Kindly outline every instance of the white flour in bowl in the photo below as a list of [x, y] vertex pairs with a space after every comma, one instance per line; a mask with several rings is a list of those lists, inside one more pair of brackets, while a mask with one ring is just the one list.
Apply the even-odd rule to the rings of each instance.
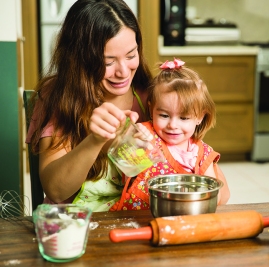
[[46, 237], [43, 237], [41, 241], [44, 249], [44, 253], [48, 256], [60, 259], [72, 258], [78, 256], [82, 253], [85, 239], [88, 228], [88, 224], [81, 225], [76, 222], [70, 224], [65, 228], [58, 232]]

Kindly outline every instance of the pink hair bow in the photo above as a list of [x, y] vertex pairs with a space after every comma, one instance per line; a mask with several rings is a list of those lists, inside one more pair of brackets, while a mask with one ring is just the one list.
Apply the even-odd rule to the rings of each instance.
[[174, 61], [168, 61], [168, 60], [160, 66], [160, 69], [178, 69], [182, 67], [185, 63], [185, 62], [179, 59], [174, 58]]

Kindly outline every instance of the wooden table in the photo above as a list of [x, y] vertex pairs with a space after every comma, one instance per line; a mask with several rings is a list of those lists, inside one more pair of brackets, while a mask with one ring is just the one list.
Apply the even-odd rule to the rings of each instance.
[[[269, 266], [269, 233], [267, 228], [256, 238], [237, 240], [223, 241], [158, 247], [154, 247], [150, 245], [149, 241], [132, 241], [120, 243], [112, 243], [109, 239], [109, 233], [111, 229], [118, 228], [134, 228], [146, 226], [153, 218], [149, 211], [128, 211], [126, 212], [106, 212], [94, 213], [92, 217], [92, 222], [95, 222], [96, 228], [91, 230], [86, 251], [82, 257], [72, 262], [66, 263], [51, 263], [43, 259], [39, 252], [36, 238], [32, 222], [26, 220], [18, 221], [13, 221], [0, 219], [0, 266], [64, 266], [85, 267], [93, 266], [101, 267], [105, 266], [110, 267], [125, 267], [132, 266], [141, 267], [160, 266], [164, 267], [175, 266], [185, 266], [189, 267], [194, 266], [212, 266], [216, 267], [223, 266], [227, 267], [236, 266]], [[245, 210], [255, 210], [259, 212], [264, 216], [269, 216], [269, 203], [263, 203], [261, 204], [225, 205], [218, 207], [217, 212], [223, 212]]]

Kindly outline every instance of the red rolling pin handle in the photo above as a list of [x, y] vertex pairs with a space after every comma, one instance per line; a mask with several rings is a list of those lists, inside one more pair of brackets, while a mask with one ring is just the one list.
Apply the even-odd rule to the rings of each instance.
[[145, 227], [144, 227], [136, 229], [114, 229], [110, 231], [109, 237], [112, 242], [120, 242], [130, 240], [151, 240], [152, 238], [152, 228], [149, 226]]
[[269, 227], [269, 216], [265, 216], [264, 218], [263, 216], [263, 222], [264, 228]]

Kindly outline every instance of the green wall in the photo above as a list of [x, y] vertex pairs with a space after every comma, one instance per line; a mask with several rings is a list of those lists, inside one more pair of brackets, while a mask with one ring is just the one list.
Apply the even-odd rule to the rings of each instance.
[[20, 144], [19, 121], [19, 106], [18, 83], [17, 72], [18, 74], [16, 42], [5, 42], [1, 41], [0, 44], [0, 193], [4, 190], [14, 190], [19, 194], [21, 194], [20, 189], [20, 177], [21, 173], [20, 168]]

